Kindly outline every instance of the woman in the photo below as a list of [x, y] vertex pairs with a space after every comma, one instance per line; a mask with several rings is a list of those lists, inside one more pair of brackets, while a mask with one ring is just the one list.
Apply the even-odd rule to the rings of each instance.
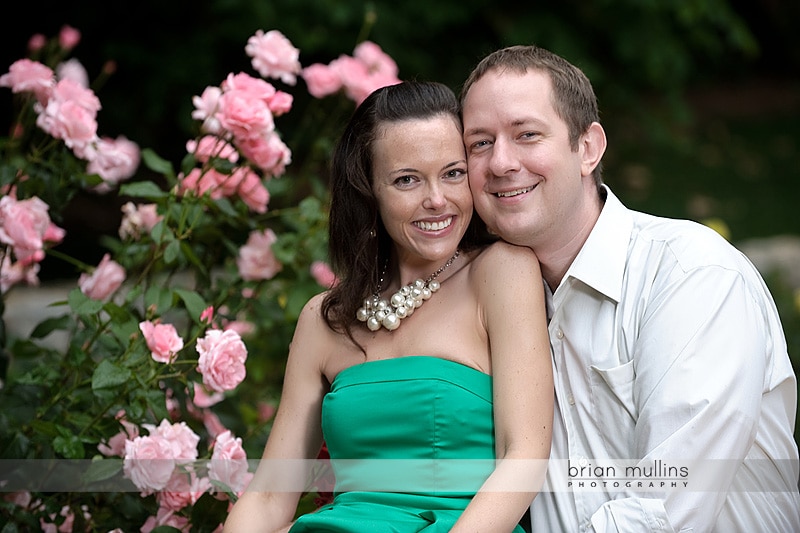
[[[530, 250], [499, 242], [481, 244], [473, 211], [457, 101], [451, 90], [441, 84], [408, 82], [377, 90], [356, 109], [333, 155], [330, 249], [333, 268], [341, 280], [336, 287], [311, 299], [301, 313], [289, 354], [278, 412], [255, 478], [232, 510], [224, 531], [410, 531], [522, 531], [518, 524], [536, 493], [549, 452], [553, 411], [551, 363], [538, 261]], [[335, 502], [292, 522], [309, 463], [318, 453], [324, 436], [336, 474]]]

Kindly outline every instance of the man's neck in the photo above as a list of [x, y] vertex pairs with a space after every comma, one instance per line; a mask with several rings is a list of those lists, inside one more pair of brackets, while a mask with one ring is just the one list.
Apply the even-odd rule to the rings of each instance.
[[576, 214], [573, 224], [553, 240], [552, 245], [545, 244], [533, 248], [539, 260], [543, 278], [554, 294], [560, 284], [567, 271], [583, 247], [600, 215], [605, 199], [598, 197], [595, 191], [591, 200], [587, 201], [582, 211]]

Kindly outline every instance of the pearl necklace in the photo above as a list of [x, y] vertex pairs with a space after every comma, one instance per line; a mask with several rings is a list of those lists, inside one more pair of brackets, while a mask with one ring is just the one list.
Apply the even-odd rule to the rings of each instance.
[[455, 254], [441, 267], [429, 276], [426, 280], [418, 279], [411, 283], [402, 287], [388, 300], [380, 297], [381, 287], [383, 283], [386, 270], [381, 274], [377, 290], [372, 297], [365, 299], [363, 307], [359, 308], [356, 315], [358, 320], [365, 323], [370, 331], [376, 331], [382, 327], [392, 331], [398, 328], [402, 319], [412, 315], [415, 309], [419, 307], [427, 300], [440, 288], [440, 282], [435, 279], [455, 261], [461, 250], [456, 250]]

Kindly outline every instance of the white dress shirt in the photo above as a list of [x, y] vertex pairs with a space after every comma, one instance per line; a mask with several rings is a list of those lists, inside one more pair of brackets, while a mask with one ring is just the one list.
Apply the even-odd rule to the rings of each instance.
[[[799, 461], [793, 434], [796, 413], [797, 387], [778, 313], [765, 283], [749, 260], [714, 231], [694, 222], [660, 218], [626, 209], [606, 186], [607, 199], [590, 236], [553, 294], [545, 285], [555, 380], [556, 404], [551, 461], [546, 486], [531, 505], [532, 531], [561, 532], [586, 531], [800, 532]], [[626, 470], [628, 464], [650, 470]]]

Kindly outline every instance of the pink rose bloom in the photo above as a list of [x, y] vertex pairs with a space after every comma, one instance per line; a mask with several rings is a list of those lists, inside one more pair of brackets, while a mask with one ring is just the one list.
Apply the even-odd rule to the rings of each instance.
[[140, 162], [140, 150], [137, 144], [123, 136], [119, 136], [115, 139], [104, 137], [99, 139], [96, 144], [96, 152], [87, 166], [86, 173], [99, 175], [105, 182], [94, 189], [98, 192], [103, 193], [109, 192], [117, 183], [129, 179], [135, 174]]
[[214, 312], [214, 306], [209, 306], [201, 313], [199, 318], [201, 322], [210, 324], [213, 320]]
[[97, 139], [97, 127], [96, 116], [101, 106], [99, 100], [90, 89], [83, 87], [71, 79], [63, 79], [58, 82], [54, 88], [49, 99], [45, 105], [38, 105], [34, 108], [39, 113], [36, 123], [43, 130], [57, 139], [61, 139], [81, 158], [88, 158], [89, 144]]
[[247, 98], [262, 101], [267, 104], [275, 95], [277, 91], [273, 85], [266, 81], [252, 76], [243, 72], [236, 74], [229, 74], [223, 82], [222, 85], [223, 94], [227, 92], [234, 92], [239, 93]]
[[70, 79], [84, 87], [89, 87], [89, 77], [87, 72], [83, 65], [78, 60], [73, 58], [59, 64], [56, 68], [56, 75], [58, 79]]
[[219, 417], [210, 409], [203, 409], [201, 417], [205, 428], [211, 438], [214, 438], [228, 430], [222, 423]]
[[59, 45], [65, 50], [70, 50], [76, 46], [80, 42], [81, 36], [80, 31], [68, 25], [64, 25], [61, 29], [59, 35]]
[[226, 485], [236, 494], [245, 488], [248, 481], [248, 468], [247, 457], [242, 447], [240, 438], [234, 438], [228, 430], [217, 436], [213, 446], [213, 451], [208, 471], [210, 479]]
[[2, 497], [3, 500], [14, 504], [14, 505], [26, 508], [30, 505], [32, 497], [29, 491], [19, 491], [17, 492], [8, 492], [3, 494]]
[[277, 410], [275, 405], [270, 403], [264, 402], [259, 402], [257, 406], [258, 418], [259, 423], [265, 423], [273, 418]]
[[322, 261], [314, 261], [310, 267], [310, 272], [312, 276], [318, 284], [328, 289], [333, 287], [339, 282], [328, 264]]
[[270, 196], [268, 191], [262, 182], [261, 177], [252, 171], [248, 170], [239, 184], [237, 192], [244, 203], [253, 211], [257, 213], [262, 214], [267, 211]]
[[202, 408], [210, 407], [218, 403], [223, 400], [225, 396], [222, 392], [217, 392], [209, 393], [200, 383], [193, 383], [193, 394], [192, 401], [195, 406]]
[[122, 239], [131, 238], [138, 240], [142, 234], [150, 232], [157, 223], [164, 218], [157, 213], [157, 204], [141, 204], [137, 205], [132, 202], [126, 202], [121, 209], [123, 216], [119, 230], [119, 234]]
[[159, 526], [168, 526], [176, 529], [182, 532], [189, 533], [191, 525], [188, 518], [182, 516], [177, 514], [172, 510], [162, 506], [158, 510], [156, 516], [152, 516], [147, 519], [140, 529], [140, 533], [149, 533]]
[[44, 35], [40, 33], [36, 33], [30, 37], [27, 47], [29, 52], [33, 53], [37, 52], [43, 48], [47, 44], [47, 39]]
[[184, 341], [178, 334], [173, 324], [155, 324], [150, 321], [144, 321], [139, 323], [139, 328], [144, 336], [148, 349], [150, 349], [152, 358], [157, 362], [164, 363], [172, 363], [176, 358], [178, 353], [184, 346]]
[[259, 136], [274, 129], [274, 119], [266, 101], [254, 98], [241, 91], [229, 91], [223, 93], [219, 101], [219, 110], [217, 114], [221, 127], [230, 132], [237, 138], [245, 139]]
[[248, 39], [245, 51], [252, 59], [252, 67], [265, 78], [278, 78], [288, 85], [294, 85], [296, 81], [296, 76], [301, 70], [301, 65], [299, 61], [299, 51], [281, 32], [274, 30], [265, 33], [260, 29]]
[[132, 481], [136, 487], [146, 495], [163, 489], [171, 478], [175, 465], [172, 446], [169, 441], [158, 435], [151, 435], [147, 436], [138, 436], [131, 440], [127, 440], [125, 444], [125, 452], [123, 464], [123, 471], [126, 477]]
[[249, 281], [270, 279], [282, 270], [282, 265], [277, 259], [272, 251], [271, 246], [277, 241], [277, 237], [272, 229], [268, 228], [262, 231], [255, 231], [251, 232], [245, 245], [239, 251], [239, 255], [237, 259], [237, 265], [242, 278]]
[[185, 507], [195, 504], [205, 492], [211, 490], [212, 486], [209, 479], [204, 477], [198, 478], [195, 472], [184, 473], [176, 470], [163, 490], [156, 495], [156, 499], [161, 507], [174, 511], [179, 511]]
[[101, 443], [98, 446], [98, 451], [106, 456], [115, 456], [124, 457], [125, 451], [125, 441], [134, 439], [139, 436], [139, 427], [128, 421], [124, 417], [126, 413], [122, 410], [117, 413], [116, 417], [119, 421], [123, 428], [120, 432], [110, 438], [107, 444]]
[[10, 87], [13, 93], [28, 92], [32, 92], [40, 103], [45, 103], [55, 84], [55, 75], [53, 70], [41, 63], [27, 59], [22, 59], [13, 63], [10, 67], [8, 73], [0, 76], [0, 87]]
[[303, 69], [301, 74], [306, 83], [309, 93], [316, 98], [321, 98], [335, 93], [342, 88], [342, 81], [337, 71], [329, 66], [319, 63], [315, 63]]
[[16, 258], [24, 264], [41, 261], [44, 256], [43, 247], [46, 238], [60, 240], [63, 236], [63, 230], [53, 226], [48, 213], [50, 207], [38, 197], [33, 197], [19, 202], [11, 196], [3, 196], [0, 200], [0, 241], [13, 247]]
[[247, 349], [239, 334], [234, 331], [229, 330], [209, 329], [204, 337], [197, 340], [196, 349], [199, 354], [198, 371], [202, 374], [204, 385], [211, 391], [222, 392], [235, 389], [244, 379], [246, 375], [245, 363], [247, 358]]
[[239, 154], [235, 147], [226, 141], [213, 135], [205, 135], [198, 140], [189, 140], [186, 144], [187, 152], [192, 154], [197, 161], [204, 163], [213, 158], [225, 159], [233, 163], [237, 162], [239, 158]]
[[106, 253], [92, 274], [84, 273], [79, 277], [78, 284], [81, 291], [87, 296], [92, 299], [99, 300], [105, 300], [111, 296], [122, 284], [125, 279], [126, 274], [124, 268], [116, 262], [110, 259], [110, 255]]
[[34, 286], [39, 286], [38, 273], [40, 269], [39, 263], [29, 263], [25, 264], [19, 261], [15, 262], [6, 254], [2, 259], [2, 263], [0, 263], [0, 293], [5, 294], [13, 286], [24, 281], [27, 285]]
[[219, 87], [210, 86], [205, 89], [201, 96], [194, 96], [192, 100], [195, 110], [191, 113], [192, 118], [203, 122], [201, 130], [210, 134], [219, 134], [223, 131], [221, 125], [216, 115], [218, 104], [222, 91]]
[[275, 116], [279, 116], [289, 112], [291, 109], [293, 102], [293, 97], [291, 94], [281, 91], [276, 91], [275, 95], [269, 99], [267, 103], [269, 108]]
[[199, 442], [200, 438], [185, 422], [171, 423], [165, 419], [156, 427], [149, 424], [142, 424], [148, 430], [151, 436], [158, 437], [166, 441], [171, 446], [171, 458], [181, 462], [197, 460], [198, 453], [197, 446]]
[[223, 174], [214, 169], [203, 170], [199, 168], [194, 168], [187, 176], [179, 176], [179, 194], [186, 194], [192, 190], [199, 198], [208, 193], [211, 199], [221, 199], [224, 195], [223, 185], [231, 178], [229, 175]]
[[54, 523], [56, 519], [55, 513], [49, 514], [50, 522], [45, 522], [43, 518], [40, 518], [40, 525], [42, 533], [72, 533], [75, 518], [70, 506], [66, 505], [62, 507], [59, 516], [64, 517], [64, 521], [58, 526]]
[[399, 71], [398, 67], [395, 61], [376, 44], [370, 41], [364, 41], [356, 46], [354, 50], [353, 56], [357, 59], [365, 63], [371, 73], [382, 77], [391, 78], [397, 78]]
[[241, 336], [245, 336], [250, 334], [255, 331], [255, 326], [252, 322], [241, 320], [233, 320], [225, 323], [223, 327], [224, 330], [232, 330], [236, 332]]
[[276, 177], [281, 176], [285, 171], [286, 166], [291, 163], [291, 151], [281, 139], [276, 132], [272, 131], [262, 136], [238, 140], [237, 144], [245, 157], [266, 173]]

